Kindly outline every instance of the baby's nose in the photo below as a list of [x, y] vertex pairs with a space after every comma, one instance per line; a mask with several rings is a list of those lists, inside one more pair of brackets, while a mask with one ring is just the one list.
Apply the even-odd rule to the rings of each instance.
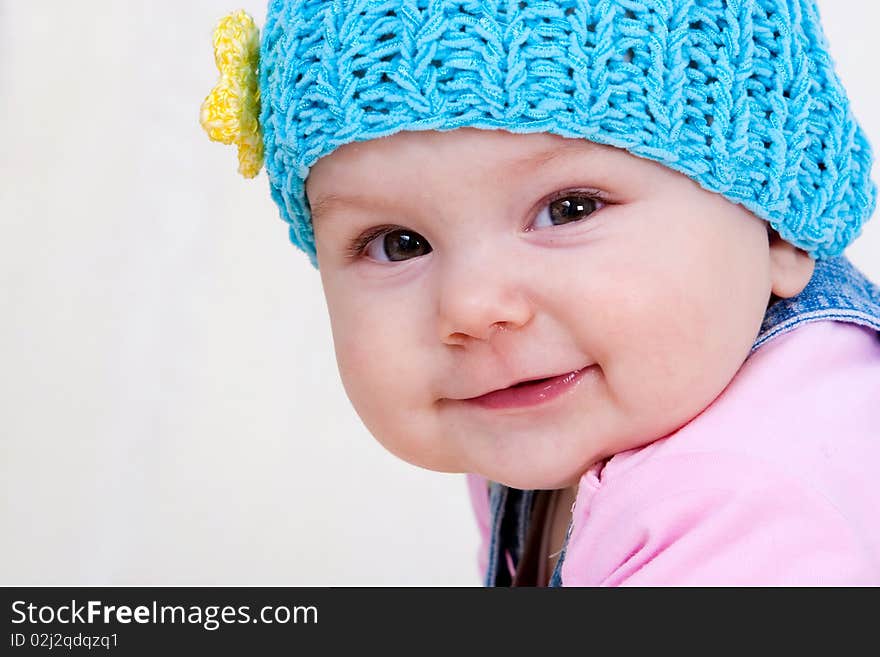
[[461, 268], [456, 271], [447, 271], [443, 273], [439, 298], [438, 319], [440, 338], [445, 344], [464, 345], [473, 340], [486, 341], [497, 332], [519, 328], [528, 323], [533, 315], [532, 305], [521, 282], [513, 272], [491, 267]]

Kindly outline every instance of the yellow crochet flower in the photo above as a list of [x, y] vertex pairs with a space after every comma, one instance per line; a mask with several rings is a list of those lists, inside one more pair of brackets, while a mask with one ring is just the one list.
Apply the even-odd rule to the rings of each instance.
[[247, 178], [255, 178], [263, 163], [263, 148], [262, 133], [259, 121], [260, 108], [259, 77], [259, 31], [251, 17], [243, 11], [239, 10], [221, 19], [213, 35], [215, 61], [220, 73], [220, 80], [202, 104], [200, 115], [200, 122], [211, 140], [238, 146], [239, 172]]

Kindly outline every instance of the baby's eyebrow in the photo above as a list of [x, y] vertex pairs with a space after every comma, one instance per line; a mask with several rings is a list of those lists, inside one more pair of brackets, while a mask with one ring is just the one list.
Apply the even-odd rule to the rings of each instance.
[[534, 168], [545, 165], [561, 156], [579, 152], [582, 154], [595, 152], [599, 147], [596, 143], [581, 139], [565, 139], [567, 140], [551, 148], [534, 153], [508, 162], [505, 166], [509, 173], [516, 174], [530, 171]]
[[375, 198], [361, 194], [344, 194], [328, 193], [309, 203], [313, 223], [320, 217], [330, 214], [334, 207], [348, 205], [360, 205], [364, 207], [377, 207], [382, 204], [376, 202]]
[[[596, 150], [597, 144], [584, 140], [567, 140], [572, 143], [565, 143], [522, 157], [511, 160], [500, 166], [511, 175], [519, 175], [530, 172], [537, 167], [543, 166], [560, 157], [571, 153], [575, 151], [588, 152]], [[387, 210], [389, 205], [370, 195], [355, 193], [344, 194], [331, 192], [321, 196], [314, 201], [309, 203], [313, 222], [329, 214], [338, 206], [350, 206], [354, 205], [377, 210]]]

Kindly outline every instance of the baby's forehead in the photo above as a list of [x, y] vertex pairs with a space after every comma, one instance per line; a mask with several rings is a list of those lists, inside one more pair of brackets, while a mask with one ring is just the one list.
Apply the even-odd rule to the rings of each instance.
[[499, 129], [485, 129], [469, 127], [463, 127], [452, 130], [440, 131], [403, 131], [381, 138], [349, 143], [338, 148], [323, 159], [356, 158], [371, 154], [392, 158], [414, 153], [419, 154], [427, 152], [436, 154], [452, 152], [462, 155], [479, 155], [501, 159], [506, 158], [515, 158], [532, 153], [559, 150], [590, 152], [614, 148], [582, 138], [569, 138], [547, 132], [515, 133]]
[[502, 130], [461, 128], [451, 131], [402, 131], [386, 137], [346, 144], [320, 159], [311, 169], [305, 185], [313, 222], [342, 206], [369, 205], [373, 197], [387, 198], [401, 195], [442, 194], [451, 187], [457, 190], [467, 187], [482, 189], [490, 187], [499, 189], [518, 184], [566, 167], [583, 171], [599, 171], [601, 159], [613, 151], [617, 157], [634, 157], [625, 151], [583, 139], [573, 139], [547, 133], [513, 133]]
[[477, 196], [492, 192], [506, 196], [523, 190], [533, 195], [543, 190], [549, 194], [565, 187], [587, 189], [622, 198], [636, 189], [677, 190], [679, 197], [700, 186], [688, 178], [688, 186], [680, 185], [687, 176], [663, 164], [617, 147], [581, 138], [571, 138], [545, 132], [521, 133], [467, 127], [448, 131], [402, 131], [386, 137], [345, 144], [312, 165], [305, 187], [312, 221], [315, 227], [322, 217], [336, 210], [376, 204], [371, 201], [378, 199], [387, 205], [405, 195], [410, 203], [448, 204], [458, 195], [471, 201]]
[[311, 168], [305, 189], [310, 199], [322, 196], [343, 184], [354, 184], [367, 187], [381, 183], [386, 178], [403, 173], [417, 174], [442, 169], [447, 177], [458, 177], [465, 183], [475, 168], [492, 168], [500, 179], [535, 171], [561, 156], [578, 156], [586, 163], [591, 158], [604, 157], [613, 152], [617, 157], [635, 157], [621, 149], [580, 138], [569, 138], [545, 132], [522, 133], [466, 127], [448, 131], [403, 131], [384, 137], [345, 144], [318, 160]]

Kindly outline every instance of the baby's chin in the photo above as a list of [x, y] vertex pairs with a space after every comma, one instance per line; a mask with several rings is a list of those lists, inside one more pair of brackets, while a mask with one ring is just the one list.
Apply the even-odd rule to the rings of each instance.
[[574, 474], [548, 474], [543, 476], [539, 474], [529, 473], [521, 476], [511, 475], [492, 476], [482, 473], [478, 473], [487, 479], [504, 485], [508, 487], [523, 490], [551, 490], [572, 488], [577, 487], [580, 481], [590, 468], [588, 467]]
[[445, 474], [474, 474], [509, 487], [524, 490], [546, 490], [561, 489], [577, 486], [584, 473], [592, 466], [593, 461], [585, 466], [561, 467], [555, 464], [536, 471], [533, 462], [523, 463], [520, 467], [501, 470], [476, 464], [469, 466], [461, 462], [442, 462], [428, 461], [417, 456], [389, 450], [391, 454], [409, 464], [425, 470]]
[[607, 456], [594, 455], [586, 459], [575, 457], [565, 462], [558, 461], [554, 462], [537, 463], [533, 460], [517, 463], [515, 467], [509, 467], [502, 469], [487, 466], [481, 468], [479, 464], [474, 466], [473, 472], [491, 480], [509, 487], [524, 490], [550, 490], [570, 488], [577, 486], [585, 474], [597, 464], [605, 461]]

